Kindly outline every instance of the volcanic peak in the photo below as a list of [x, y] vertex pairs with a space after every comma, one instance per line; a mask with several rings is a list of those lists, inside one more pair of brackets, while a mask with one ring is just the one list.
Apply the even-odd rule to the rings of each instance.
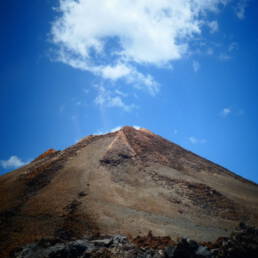
[[193, 237], [198, 240], [209, 241], [226, 234], [225, 230], [231, 230], [240, 219], [251, 224], [258, 225], [257, 199], [258, 193], [257, 185], [248, 181], [225, 169], [145, 129], [137, 129], [128, 125], [115, 132], [101, 135], [91, 135], [62, 151], [49, 150], [27, 165], [0, 177], [0, 257], [7, 257], [6, 253], [19, 246], [45, 238], [57, 237], [62, 239], [77, 238], [86, 235], [90, 236], [96, 233], [107, 234], [122, 234], [135, 236], [142, 233], [146, 234], [150, 230], [157, 235], [164, 236], [168, 235], [174, 238], [181, 236]]

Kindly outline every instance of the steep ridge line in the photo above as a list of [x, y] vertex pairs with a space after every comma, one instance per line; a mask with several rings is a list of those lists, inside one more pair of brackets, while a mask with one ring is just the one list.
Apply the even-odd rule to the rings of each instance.
[[123, 130], [124, 129], [122, 129], [114, 133], [116, 134], [115, 138], [110, 144], [107, 148], [107, 150], [100, 161], [101, 164], [106, 165], [112, 165], [116, 166], [128, 159], [131, 159], [138, 155], [128, 141], [127, 137]]
[[107, 152], [112, 150], [113, 149], [117, 149], [122, 150], [121, 146], [123, 146], [127, 149], [135, 156], [136, 154], [135, 150], [133, 148], [128, 141], [127, 137], [123, 130], [119, 130], [119, 131], [115, 133], [117, 134], [115, 138], [109, 146], [108, 145]]

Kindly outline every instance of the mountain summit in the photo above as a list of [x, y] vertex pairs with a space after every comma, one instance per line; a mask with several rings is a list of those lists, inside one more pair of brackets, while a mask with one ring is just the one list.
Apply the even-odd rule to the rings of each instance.
[[201, 241], [213, 240], [220, 236], [225, 236], [241, 221], [258, 226], [258, 186], [251, 182], [153, 133], [146, 129], [137, 129], [127, 126], [118, 131], [101, 135], [92, 135], [85, 138], [74, 145], [62, 151], [49, 150], [41, 155], [29, 164], [21, 168], [0, 177], [0, 250], [10, 251], [14, 248], [43, 238], [56, 237], [66, 239], [99, 233], [104, 234], [114, 234], [118, 233], [133, 236], [145, 234], [151, 230], [155, 235], [176, 237], [185, 236]]

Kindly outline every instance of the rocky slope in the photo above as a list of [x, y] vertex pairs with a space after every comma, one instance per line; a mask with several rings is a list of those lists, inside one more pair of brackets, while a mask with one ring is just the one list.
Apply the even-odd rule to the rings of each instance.
[[118, 131], [103, 135], [88, 136], [76, 144], [62, 151], [49, 150], [26, 166], [0, 177], [0, 247], [1, 257], [6, 257], [14, 248], [46, 238], [56, 237], [65, 241], [97, 234], [120, 234], [133, 237], [146, 234], [151, 230], [155, 235], [164, 236], [169, 236], [173, 239], [183, 236], [202, 241], [211, 241], [220, 236], [227, 236], [232, 229], [241, 221], [258, 226], [258, 188], [256, 184], [246, 180], [227, 170], [180, 147], [145, 129], [137, 130], [131, 127], [125, 127]]

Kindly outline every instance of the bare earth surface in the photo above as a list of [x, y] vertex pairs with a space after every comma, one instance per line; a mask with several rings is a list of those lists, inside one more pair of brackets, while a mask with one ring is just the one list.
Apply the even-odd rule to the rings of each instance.
[[184, 236], [200, 241], [211, 241], [221, 236], [226, 236], [241, 221], [258, 227], [258, 186], [217, 165], [186, 150], [145, 129], [137, 130], [131, 127], [124, 127], [119, 131], [103, 135], [89, 136], [72, 146], [62, 151], [55, 151], [51, 149], [40, 156], [28, 165], [0, 177], [0, 257], [8, 257], [8, 253], [15, 248], [44, 238], [55, 237], [66, 239], [99, 233], [106, 234], [120, 234], [135, 237], [139, 235], [146, 235], [150, 230], [157, 236], [169, 236], [173, 239]]

